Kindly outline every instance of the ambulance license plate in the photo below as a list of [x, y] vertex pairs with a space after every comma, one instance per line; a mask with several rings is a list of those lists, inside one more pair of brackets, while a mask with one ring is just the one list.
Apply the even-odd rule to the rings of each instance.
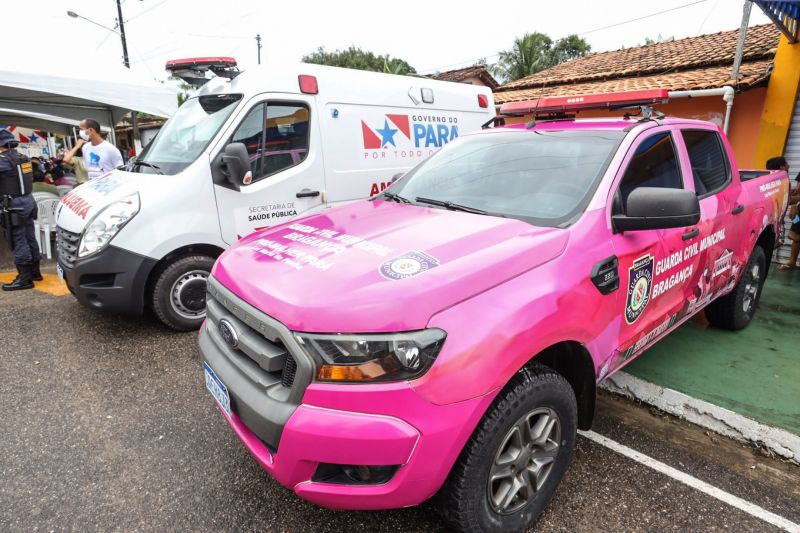
[[230, 398], [227, 388], [217, 376], [207, 363], [204, 361], [203, 366], [205, 377], [206, 387], [219, 405], [229, 417], [231, 417]]

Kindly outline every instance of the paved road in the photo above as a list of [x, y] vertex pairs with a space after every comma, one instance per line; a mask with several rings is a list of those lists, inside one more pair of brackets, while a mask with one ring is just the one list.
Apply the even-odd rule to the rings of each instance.
[[[103, 316], [82, 308], [71, 298], [29, 291], [0, 294], [0, 394], [3, 410], [0, 425], [0, 531], [102, 530], [279, 531], [437, 531], [445, 528], [431, 506], [384, 512], [332, 512], [302, 501], [268, 477], [249, 456], [222, 419], [205, 390], [193, 334], [176, 334], [165, 330], [152, 319]], [[537, 526], [536, 531], [772, 531], [776, 529], [754, 517], [684, 485], [581, 436], [568, 475]], [[634, 404], [604, 395], [601, 399], [595, 431], [791, 520], [800, 524], [800, 468], [770, 458]]]

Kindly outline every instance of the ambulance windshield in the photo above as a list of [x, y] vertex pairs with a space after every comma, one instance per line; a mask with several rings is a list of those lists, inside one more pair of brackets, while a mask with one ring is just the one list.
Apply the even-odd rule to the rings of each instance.
[[182, 105], [174, 116], [168, 120], [150, 144], [149, 144], [137, 160], [147, 164], [131, 165], [134, 172], [177, 174], [191, 164], [208, 145], [242, 98], [242, 94], [218, 94], [201, 96], [189, 99]]
[[448, 207], [447, 203], [458, 205], [452, 208], [519, 219], [535, 225], [556, 227], [570, 224], [584, 210], [625, 133], [612, 131], [567, 130], [563, 131], [517, 131], [497, 132], [463, 137], [451, 143], [412, 170], [390, 189], [391, 193], [411, 202]]

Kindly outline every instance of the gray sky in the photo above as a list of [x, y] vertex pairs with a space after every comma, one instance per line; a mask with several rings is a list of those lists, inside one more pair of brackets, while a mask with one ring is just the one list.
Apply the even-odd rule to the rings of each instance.
[[[647, 1], [621, 0], [561, 1], [557, 2], [508, 0], [501, 2], [411, 0], [392, 2], [349, 0], [271, 2], [254, 0], [125, 0], [122, 5], [132, 67], [156, 78], [165, 79], [164, 63], [170, 59], [208, 55], [233, 55], [244, 69], [256, 63], [256, 33], [262, 34], [262, 59], [297, 60], [322, 45], [329, 50], [355, 45], [377, 53], [400, 57], [424, 73], [467, 66], [481, 57], [493, 63], [496, 52], [510, 47], [515, 37], [537, 30], [556, 38], [572, 33], [583, 34], [596, 52], [643, 44], [646, 37], [685, 37], [739, 28], [742, 10], [742, 0], [671, 0]], [[51, 61], [121, 61], [120, 37], [81, 19], [68, 18], [68, 9], [105, 26], [115, 25], [116, 0], [43, 0], [24, 2], [10, 2], [4, 11], [4, 37], [15, 47], [13, 52], [45, 64]], [[693, 3], [699, 3], [612, 28], [592, 30]], [[750, 25], [766, 23], [768, 19], [754, 5]]]

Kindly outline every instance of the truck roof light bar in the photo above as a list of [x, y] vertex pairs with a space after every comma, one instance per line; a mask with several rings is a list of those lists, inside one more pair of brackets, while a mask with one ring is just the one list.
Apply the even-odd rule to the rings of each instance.
[[502, 105], [500, 109], [500, 114], [507, 115], [525, 115], [529, 114], [557, 116], [570, 112], [595, 109], [613, 109], [656, 104], [669, 102], [668, 89], [651, 89], [624, 92], [591, 94], [577, 96], [551, 97], [519, 102], [509, 102]]

